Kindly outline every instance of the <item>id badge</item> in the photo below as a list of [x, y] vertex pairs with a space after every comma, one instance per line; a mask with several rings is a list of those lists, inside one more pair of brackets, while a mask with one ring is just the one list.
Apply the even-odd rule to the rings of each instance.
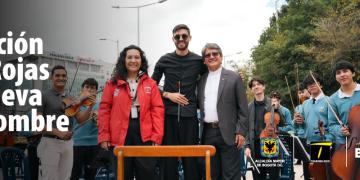
[[136, 106], [132, 106], [131, 109], [131, 118], [138, 118], [138, 114], [137, 107]]

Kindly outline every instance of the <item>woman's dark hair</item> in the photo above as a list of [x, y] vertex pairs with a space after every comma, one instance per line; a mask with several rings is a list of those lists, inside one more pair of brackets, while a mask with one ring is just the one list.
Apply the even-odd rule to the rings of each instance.
[[124, 80], [126, 80], [128, 75], [128, 73], [125, 65], [125, 61], [127, 53], [127, 51], [131, 50], [132, 49], [138, 50], [140, 53], [141, 60], [141, 64], [140, 71], [141, 71], [146, 74], [148, 73], [148, 62], [145, 55], [144, 51], [139, 47], [134, 45], [130, 45], [130, 46], [125, 47], [121, 52], [114, 69], [113, 74], [111, 80], [114, 85], [119, 79]]

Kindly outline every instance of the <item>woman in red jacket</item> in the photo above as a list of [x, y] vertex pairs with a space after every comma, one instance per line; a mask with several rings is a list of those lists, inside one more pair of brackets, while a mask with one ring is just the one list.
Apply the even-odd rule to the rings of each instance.
[[[164, 107], [160, 93], [156, 82], [147, 76], [148, 63], [143, 51], [138, 46], [130, 45], [121, 52], [115, 68], [113, 77], [105, 85], [99, 110], [99, 135], [98, 139], [101, 147], [107, 150], [115, 146], [130, 145], [157, 145], [161, 144], [163, 136], [164, 120]], [[139, 180], [156, 179], [155, 166], [156, 162], [154, 158], [125, 158], [124, 167], [124, 175], [127, 180], [133, 180], [134, 175]]]

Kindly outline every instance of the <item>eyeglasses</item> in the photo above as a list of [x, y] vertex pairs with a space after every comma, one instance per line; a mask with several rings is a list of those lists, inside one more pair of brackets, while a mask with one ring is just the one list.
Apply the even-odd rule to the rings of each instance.
[[212, 53], [205, 54], [204, 57], [206, 58], [210, 58], [211, 56], [215, 57], [219, 56], [219, 52], [210, 52]]
[[180, 41], [182, 39], [183, 40], [187, 40], [189, 36], [186, 34], [178, 34], [174, 36], [174, 38], [176, 41]]

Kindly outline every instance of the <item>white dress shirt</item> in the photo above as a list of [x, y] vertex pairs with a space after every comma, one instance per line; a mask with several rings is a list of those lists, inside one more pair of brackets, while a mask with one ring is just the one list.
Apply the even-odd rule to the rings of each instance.
[[313, 104], [317, 103], [319, 99], [321, 99], [325, 97], [325, 95], [321, 92], [317, 97], [313, 97], [311, 96], [310, 98], [313, 102]]
[[340, 91], [338, 93], [338, 97], [342, 99], [343, 98], [347, 97], [351, 97], [354, 93], [356, 91], [360, 91], [360, 84], [357, 84], [355, 90], [354, 88], [354, 92], [350, 95], [345, 93], [341, 90], [341, 88], [337, 91]]
[[222, 69], [221, 67], [214, 71], [209, 71], [209, 72], [206, 83], [204, 95], [205, 96], [204, 105], [204, 112], [205, 114], [204, 121], [208, 123], [214, 122], [218, 122], [217, 105], [218, 90], [219, 88], [220, 78]]

